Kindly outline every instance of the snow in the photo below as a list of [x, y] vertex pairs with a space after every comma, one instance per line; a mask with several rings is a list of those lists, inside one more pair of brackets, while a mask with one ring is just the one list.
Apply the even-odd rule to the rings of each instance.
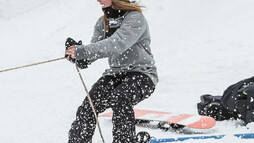
[[[151, 1], [143, 0], [142, 4], [146, 6], [144, 13], [149, 23], [152, 36], [152, 51], [156, 60], [160, 81], [154, 94], [148, 99], [139, 104], [135, 108], [197, 114], [196, 104], [200, 101], [199, 97], [204, 94], [221, 95], [225, 89], [231, 84], [248, 77], [253, 76], [254, 30], [254, 8], [254, 0], [212, 0], [161, 0]], [[75, 118], [76, 109], [82, 102], [86, 94], [74, 66], [65, 60], [55, 62], [8, 72], [0, 73], [0, 114], [0, 142], [9, 143], [53, 143], [68, 142], [68, 131], [72, 122]], [[89, 43], [93, 31], [93, 27], [98, 18], [102, 15], [101, 6], [96, 1], [40, 0], [35, 1], [29, 0], [24, 1], [14, 0], [0, 0], [0, 30], [1, 56], [0, 70], [61, 57], [64, 55], [64, 42], [68, 36], [78, 40], [83, 40], [83, 43]], [[194, 140], [184, 141], [184, 143], [218, 143], [252, 143], [254, 139], [248, 140], [236, 139], [232, 134], [254, 132], [254, 123], [242, 127], [240, 121], [225, 121], [217, 123], [214, 128], [206, 130], [198, 130], [188, 129], [178, 132], [169, 131], [165, 132], [157, 129], [138, 126], [136, 132], [146, 130], [153, 136], [160, 138], [228, 134], [221, 140]], [[99, 78], [104, 70], [108, 67], [106, 58], [98, 61], [85, 70], [80, 71], [88, 88]], [[112, 142], [111, 121], [100, 117], [103, 134], [107, 142]], [[102, 142], [97, 129], [94, 138], [94, 143]]]

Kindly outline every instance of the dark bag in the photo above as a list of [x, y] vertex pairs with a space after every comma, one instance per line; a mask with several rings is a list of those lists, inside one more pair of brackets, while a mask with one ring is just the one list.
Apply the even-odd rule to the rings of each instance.
[[229, 112], [222, 104], [221, 99], [222, 96], [214, 96], [208, 94], [204, 95], [203, 95], [199, 98], [201, 98], [201, 102], [197, 104], [198, 109], [198, 113], [201, 115], [204, 115], [212, 117], [216, 120], [218, 121], [227, 120], [232, 118], [236, 118], [237, 116], [238, 115], [233, 112]]
[[225, 120], [233, 118], [236, 119], [240, 119], [244, 121], [247, 124], [254, 121], [254, 77], [252, 77], [238, 82], [228, 87], [224, 92], [222, 96], [202, 95], [201, 98], [201, 102], [197, 104], [198, 109], [198, 113], [201, 115], [205, 115], [210, 116], [219, 121]]

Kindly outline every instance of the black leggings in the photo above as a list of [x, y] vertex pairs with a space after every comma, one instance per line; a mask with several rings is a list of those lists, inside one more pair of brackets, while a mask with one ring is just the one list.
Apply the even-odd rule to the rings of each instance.
[[[113, 112], [112, 123], [113, 121], [113, 143], [136, 143], [135, 120], [133, 106], [137, 104], [141, 101], [149, 97], [154, 91], [155, 87], [151, 79], [147, 75], [137, 72], [128, 72], [130, 73], [121, 74], [113, 76], [105, 76], [100, 78], [93, 86], [89, 93], [91, 97], [93, 103], [97, 114], [104, 112], [107, 108], [112, 108]], [[71, 128], [69, 132], [69, 143], [91, 143], [94, 132], [96, 125], [96, 121], [88, 99], [87, 97], [86, 97], [82, 105], [78, 109], [76, 116], [76, 120], [72, 124]]]

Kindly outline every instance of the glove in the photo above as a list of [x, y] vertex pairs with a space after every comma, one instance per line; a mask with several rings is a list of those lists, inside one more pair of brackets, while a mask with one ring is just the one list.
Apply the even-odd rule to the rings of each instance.
[[[81, 40], [78, 42], [77, 42], [71, 38], [70, 37], [68, 38], [67, 39], [65, 43], [65, 48], [67, 51], [68, 47], [76, 45], [82, 45], [82, 41]], [[83, 59], [81, 60], [77, 60], [77, 66], [81, 69], [87, 68], [90, 63], [87, 59]], [[69, 56], [70, 55], [65, 55], [65, 56], [70, 62], [75, 63], [76, 61], [76, 59]]]

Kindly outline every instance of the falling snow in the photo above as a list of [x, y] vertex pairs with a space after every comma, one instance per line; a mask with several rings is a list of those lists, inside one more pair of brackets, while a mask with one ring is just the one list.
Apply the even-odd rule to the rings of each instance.
[[[151, 35], [151, 50], [155, 58], [155, 63], [158, 68], [160, 81], [155, 92], [146, 100], [140, 103], [136, 108], [183, 113], [197, 113], [196, 105], [201, 95], [208, 93], [216, 95], [221, 95], [227, 86], [239, 80], [253, 76], [254, 31], [253, 27], [254, 23], [254, 0], [225, 0], [221, 1], [199, 0], [177, 0], [151, 1], [143, 0], [142, 2], [147, 8], [143, 12], [149, 24]], [[66, 61], [60, 61], [0, 74], [1, 91], [0, 100], [0, 111], [1, 115], [0, 122], [1, 129], [0, 134], [0, 142], [17, 143], [58, 143], [67, 142], [68, 132], [75, 118], [77, 107], [81, 105], [85, 96], [85, 92], [73, 65]], [[14, 0], [0, 0], [0, 29], [1, 55], [0, 70], [13, 67], [56, 58], [63, 56], [65, 39], [70, 36], [78, 40], [82, 40], [84, 44], [89, 44], [93, 32], [93, 28], [98, 18], [102, 15], [101, 6], [95, 1], [78, 0], [74, 2], [66, 0], [57, 1], [43, 0], [28, 0], [24, 1]], [[137, 132], [147, 130], [151, 135], [159, 138], [180, 137], [198, 135], [207, 135], [228, 134], [221, 142], [226, 143], [252, 143], [254, 140], [241, 140], [233, 137], [229, 134], [254, 132], [254, 122], [242, 127], [240, 121], [225, 121], [217, 123], [214, 128], [207, 130], [197, 130], [187, 129], [178, 132], [170, 131], [166, 132], [156, 129], [137, 125]], [[107, 59], [95, 61], [88, 69], [81, 71], [88, 89], [97, 81], [105, 69], [109, 68]], [[112, 142], [112, 130], [113, 126], [111, 120], [99, 118], [106, 142]], [[93, 139], [95, 143], [101, 142], [97, 128]], [[201, 140], [200, 143], [217, 143], [217, 140]], [[191, 140], [183, 143], [197, 143], [197, 141]], [[84, 124], [84, 126], [95, 126], [92, 124]], [[103, 46], [103, 50], [107, 50], [108, 46]], [[103, 37], [97, 37], [98, 41]]]

